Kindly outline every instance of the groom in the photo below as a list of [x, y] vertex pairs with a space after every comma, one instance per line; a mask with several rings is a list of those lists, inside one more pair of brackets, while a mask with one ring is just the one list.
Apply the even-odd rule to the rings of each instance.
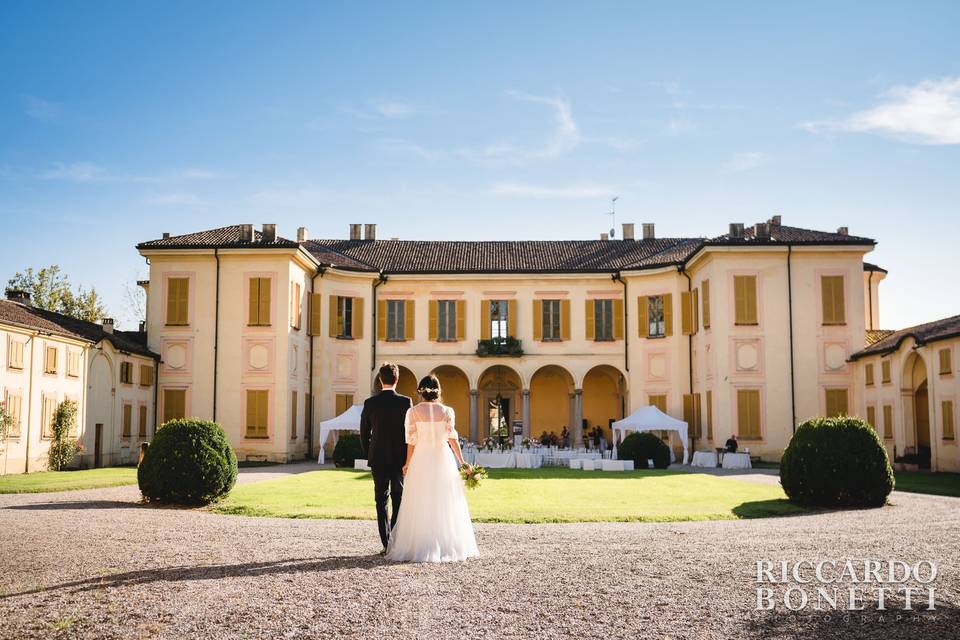
[[[405, 422], [406, 411], [412, 407], [411, 399], [394, 391], [400, 373], [396, 364], [384, 363], [377, 374], [383, 390], [365, 400], [360, 423], [361, 446], [372, 472], [374, 483], [376, 508], [380, 537], [385, 551], [390, 537], [390, 531], [395, 525], [402, 497], [403, 485], [402, 469], [406, 461]], [[392, 515], [388, 520], [387, 501], [392, 498]]]

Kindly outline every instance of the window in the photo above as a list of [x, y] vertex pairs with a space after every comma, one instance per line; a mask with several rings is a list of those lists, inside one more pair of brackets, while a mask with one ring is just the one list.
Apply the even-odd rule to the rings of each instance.
[[67, 376], [75, 378], [79, 377], [80, 369], [80, 352], [72, 350], [67, 350]]
[[952, 373], [952, 361], [950, 349], [943, 349], [939, 351], [939, 371], [940, 375], [948, 375]]
[[8, 345], [8, 366], [10, 369], [23, 370], [23, 360], [24, 342], [19, 341], [11, 338]]
[[706, 417], [707, 439], [712, 441], [714, 436], [713, 433], [713, 425], [712, 392], [710, 389], [705, 392], [706, 412]]
[[43, 396], [42, 403], [42, 414], [41, 418], [42, 422], [42, 438], [49, 439], [53, 438], [53, 421], [55, 417], [58, 402], [55, 397], [47, 396]]
[[710, 329], [710, 289], [709, 287], [710, 283], [708, 279], [702, 281], [701, 285], [702, 295], [702, 311], [703, 325], [704, 329]]
[[866, 420], [869, 425], [876, 431], [878, 431], [877, 427], [876, 418], [876, 408], [872, 405], [868, 405], [866, 408]]
[[883, 405], [883, 437], [886, 439], [893, 439], [893, 409], [892, 405]]
[[53, 346], [47, 346], [45, 350], [45, 359], [44, 372], [50, 374], [56, 374], [58, 365], [58, 348]]
[[648, 311], [647, 315], [648, 327], [648, 337], [664, 337], [666, 334], [666, 317], [664, 300], [665, 296], [649, 296], [647, 300]]
[[270, 278], [259, 277], [249, 278], [249, 305], [248, 324], [251, 326], [269, 326], [271, 323], [271, 282]]
[[845, 325], [844, 276], [821, 276], [821, 283], [822, 305], [822, 321], [823, 325]]
[[683, 419], [688, 425], [689, 434], [694, 438], [700, 438], [702, 433], [701, 410], [700, 394], [684, 394], [683, 399]]
[[18, 394], [14, 395], [7, 392], [4, 408], [11, 420], [11, 424], [9, 428], [8, 438], [19, 438], [21, 434], [22, 397]]
[[132, 429], [132, 405], [128, 403], [124, 403], [122, 409], [122, 419], [121, 438], [129, 439], [131, 437]]
[[948, 440], [954, 440], [955, 436], [954, 413], [954, 404], [952, 400], [944, 400], [941, 407], [942, 413], [943, 439]]
[[593, 311], [592, 315], [594, 333], [593, 339], [597, 341], [612, 341], [614, 337], [614, 300], [610, 299], [598, 299], [592, 301]]
[[865, 382], [866, 386], [874, 386], [874, 365], [871, 363], [867, 363], [864, 370], [865, 376]]
[[760, 389], [737, 389], [737, 396], [738, 437], [745, 440], [757, 440], [761, 438]]
[[172, 277], [167, 280], [167, 305], [166, 324], [173, 326], [186, 326], [188, 322], [189, 286], [189, 279], [184, 277]]
[[546, 341], [557, 341], [561, 339], [561, 300], [542, 300], [542, 339]]
[[290, 326], [294, 329], [298, 331], [301, 327], [302, 305], [301, 300], [301, 287], [300, 283], [291, 283], [290, 317]]
[[171, 420], [186, 418], [185, 402], [186, 400], [186, 389], [165, 389], [163, 392], [163, 422], [165, 423]]
[[150, 365], [142, 364], [140, 366], [140, 386], [147, 387], [154, 385], [154, 367]]
[[392, 341], [401, 341], [406, 339], [405, 322], [405, 313], [406, 301], [402, 300], [386, 300], [387, 322], [387, 340]]
[[748, 275], [734, 276], [735, 325], [758, 325], [757, 299], [756, 276]]
[[125, 361], [121, 362], [120, 369], [120, 382], [124, 384], [133, 384], [133, 366], [131, 362]]
[[146, 438], [148, 433], [147, 428], [147, 422], [148, 418], [147, 407], [146, 405], [139, 405], [138, 410], [138, 438]]
[[699, 330], [699, 319], [698, 306], [699, 296], [698, 289], [695, 289], [681, 293], [681, 326], [683, 335], [695, 335]]
[[494, 339], [503, 339], [509, 336], [509, 305], [507, 300], [489, 300], [490, 326], [490, 337]]
[[246, 427], [245, 438], [268, 438], [269, 393], [268, 390], [246, 390]]
[[666, 394], [654, 394], [648, 396], [648, 404], [656, 407], [662, 412], [666, 413], [667, 409], [667, 398]]
[[826, 416], [831, 417], [844, 415], [848, 415], [848, 391], [844, 388], [838, 388], [836, 389], [826, 389], [825, 394]]
[[297, 391], [292, 391], [291, 396], [291, 410], [290, 414], [291, 418], [290, 425], [290, 430], [291, 440], [296, 440], [298, 436], [298, 427], [297, 423], [298, 413], [298, 395]]
[[458, 338], [457, 323], [458, 319], [457, 312], [457, 300], [439, 300], [437, 303], [437, 314], [438, 330], [437, 335], [439, 341], [456, 341]]
[[363, 299], [343, 296], [330, 296], [329, 321], [329, 333], [330, 337], [345, 339], [357, 339], [362, 337]]
[[339, 416], [353, 406], [353, 394], [335, 394], [335, 407], [336, 415]]
[[889, 360], [885, 360], [881, 362], [881, 380], [883, 384], [891, 384], [891, 364]]

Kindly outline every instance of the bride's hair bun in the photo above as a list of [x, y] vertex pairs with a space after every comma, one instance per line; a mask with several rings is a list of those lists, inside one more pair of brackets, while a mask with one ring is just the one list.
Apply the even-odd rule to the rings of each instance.
[[422, 378], [419, 383], [417, 391], [422, 398], [427, 401], [437, 400], [441, 394], [441, 387], [438, 379], [435, 375], [431, 374]]

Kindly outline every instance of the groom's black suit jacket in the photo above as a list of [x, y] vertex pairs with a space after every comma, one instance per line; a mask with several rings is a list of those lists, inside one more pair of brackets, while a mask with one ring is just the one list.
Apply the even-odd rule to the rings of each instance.
[[399, 469], [406, 463], [406, 448], [404, 424], [406, 413], [413, 404], [409, 397], [399, 394], [392, 389], [383, 391], [365, 400], [360, 425], [361, 447], [370, 467], [393, 468]]

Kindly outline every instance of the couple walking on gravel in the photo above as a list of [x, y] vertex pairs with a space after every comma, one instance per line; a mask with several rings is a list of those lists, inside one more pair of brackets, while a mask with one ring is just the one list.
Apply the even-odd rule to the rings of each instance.
[[[378, 527], [386, 558], [398, 561], [429, 562], [461, 561], [479, 554], [458, 467], [466, 466], [458, 440], [453, 409], [441, 403], [441, 387], [435, 375], [427, 375], [419, 383], [417, 393], [421, 401], [415, 406], [410, 398], [395, 392], [400, 370], [395, 364], [386, 363], [380, 368], [378, 376], [382, 390], [365, 401], [360, 424], [361, 445], [373, 475]], [[392, 514], [388, 517], [388, 503], [392, 503]]]

